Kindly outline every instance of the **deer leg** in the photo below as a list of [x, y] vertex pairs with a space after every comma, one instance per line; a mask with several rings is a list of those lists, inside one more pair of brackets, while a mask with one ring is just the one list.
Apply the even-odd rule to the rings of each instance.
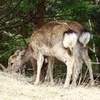
[[23, 64], [21, 71], [22, 69], [22, 74], [25, 76], [26, 69], [27, 67], [25, 63], [24, 66]]
[[38, 84], [40, 81], [41, 67], [42, 68], [44, 60], [44, 57], [41, 52], [40, 54], [39, 52], [39, 56], [37, 60], [37, 74], [35, 84]]
[[53, 75], [53, 71], [54, 59], [53, 57], [49, 57], [48, 60], [48, 74], [52, 85], [54, 85]]
[[66, 78], [64, 86], [65, 88], [69, 86], [72, 74], [73, 67], [75, 62], [74, 59], [75, 61], [74, 57], [73, 52], [69, 53], [70, 52], [66, 49], [64, 48], [60, 48], [57, 50], [56, 48], [54, 52], [56, 58], [65, 63], [67, 67], [67, 71]]
[[93, 73], [91, 61], [88, 55], [88, 52], [86, 48], [83, 48], [83, 51], [82, 49], [80, 53], [83, 60], [86, 64], [89, 70], [91, 82], [90, 81], [91, 85], [94, 85]]
[[30, 59], [33, 69], [34, 76], [33, 79], [35, 80], [36, 79], [37, 71], [37, 62], [32, 56]]
[[[44, 82], [47, 72], [48, 64], [48, 62], [45, 62], [45, 59], [44, 61], [41, 71], [41, 77], [40, 78], [41, 82]], [[48, 58], [44, 58], [46, 59]]]
[[91, 60], [90, 61], [89, 56], [87, 60], [86, 59], [84, 60], [89, 70], [90, 76], [91, 82], [90, 80], [91, 85], [94, 85], [93, 73], [92, 69]]
[[67, 71], [66, 78], [65, 82], [64, 87], [67, 88], [69, 87], [72, 74], [72, 72], [74, 64], [74, 58], [70, 61], [71, 60], [66, 60], [68, 61], [64, 63], [67, 65]]
[[83, 63], [81, 59], [79, 61], [79, 58], [75, 58], [76, 65], [74, 65], [73, 72], [72, 82], [73, 86], [76, 86], [76, 82], [80, 73], [80, 72], [82, 68], [82, 63]]

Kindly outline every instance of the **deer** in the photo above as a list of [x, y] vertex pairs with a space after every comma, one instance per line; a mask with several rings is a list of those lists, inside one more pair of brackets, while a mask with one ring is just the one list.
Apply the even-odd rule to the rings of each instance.
[[84, 26], [79, 23], [75, 21], [65, 20], [61, 20], [56, 22], [63, 22], [67, 23], [67, 24], [70, 28], [74, 30], [78, 33], [78, 37], [79, 37], [78, 41], [76, 45], [73, 49], [73, 53], [75, 58], [76, 65], [76, 69], [74, 66], [73, 77], [72, 81], [73, 80], [72, 82], [73, 86], [76, 86], [76, 82], [80, 73], [81, 68], [82, 70], [82, 65], [84, 61], [87, 66], [89, 70], [90, 76], [91, 82], [90, 80], [90, 85], [94, 85], [93, 73], [92, 68], [91, 59], [89, 57], [88, 53], [88, 49], [87, 44], [89, 43], [90, 39], [90, 33]]
[[[63, 24], [61, 23], [65, 24], [66, 22], [67, 26], [68, 26], [73, 30], [75, 30], [78, 34], [79, 39], [78, 40], [77, 44], [74, 48], [73, 50], [75, 58], [76, 58], [75, 61], [76, 63], [77, 61], [76, 66], [77, 67], [73, 69], [75, 69], [73, 76], [73, 83], [76, 84], [76, 80], [77, 80], [79, 74], [82, 67], [82, 63], [84, 63], [81, 61], [84, 61], [88, 67], [89, 69], [91, 81], [92, 84], [94, 80], [93, 79], [92, 70], [90, 58], [89, 58], [86, 46], [88, 43], [90, 39], [90, 34], [82, 25], [77, 22], [73, 21], [65, 20], [61, 21], [63, 20], [59, 21], [55, 21], [57, 22], [53, 21], [53, 23], [59, 23]], [[52, 72], [51, 72], [50, 76], [51, 74], [51, 77], [52, 77]], [[50, 58], [55, 59], [53, 57]], [[53, 62], [53, 60], [50, 61]], [[53, 65], [51, 62], [52, 66], [53, 66]], [[49, 69], [51, 68], [50, 66]], [[51, 70], [52, 71], [52, 68]], [[51, 78], [52, 79], [54, 78]]]
[[[23, 53], [23, 52], [21, 52], [23, 49], [19, 49], [14, 52], [15, 53], [8, 58], [8, 66], [7, 66], [7, 69], [5, 67], [2, 69], [5, 70], [6, 72], [12, 72], [12, 64], [15, 63], [14, 61], [15, 61], [17, 56], [19, 56], [19, 54]], [[45, 61], [44, 60], [43, 66], [41, 71], [41, 77], [40, 78], [41, 79], [41, 82], [44, 82], [45, 79], [45, 76], [46, 76], [47, 64], [49, 63], [46, 61], [46, 57], [45, 57]], [[32, 57], [29, 59], [31, 61], [31, 64], [33, 68], [34, 78], [33, 79], [35, 79], [36, 78], [36, 74], [37, 74], [37, 63], [36, 60], [33, 58]], [[27, 61], [27, 62], [23, 63], [23, 65], [22, 66], [20, 66], [20, 68], [18, 70], [16, 70], [17, 73], [22, 74], [25, 76], [25, 72], [26, 72], [27, 67], [29, 67], [25, 64], [29, 61]], [[18, 66], [18, 62], [20, 62], [18, 61], [18, 62], [16, 62], [16, 64], [14, 64], [15, 69]], [[20, 59], [19, 60], [20, 60]], [[4, 69], [5, 68], [5, 69]]]
[[73, 84], [77, 85], [76, 84], [76, 81], [80, 73], [80, 70], [82, 69], [82, 65], [84, 61], [87, 66], [89, 70], [90, 76], [90, 81], [91, 79], [90, 84], [93, 85], [94, 85], [93, 73], [92, 68], [91, 59], [89, 58], [88, 51], [88, 44], [90, 40], [90, 35], [91, 37], [90, 31], [89, 31], [81, 24], [75, 21], [65, 20], [61, 20], [61, 22], [65, 22], [74, 30], [78, 33], [78, 37], [79, 37], [77, 44], [74, 48], [74, 56], [78, 59], [75, 59], [76, 64], [76, 68], [74, 68], [73, 80]]
[[[68, 27], [68, 25], [64, 22], [61, 23], [57, 22], [50, 22], [46, 24], [34, 32], [31, 37], [30, 42], [27, 49], [25, 49], [22, 51], [22, 55], [21, 56], [19, 52], [19, 56], [16, 59], [16, 63], [19, 58], [22, 60], [17, 64], [19, 64], [16, 68], [12, 67], [12, 69], [13, 71], [17, 71], [19, 68], [19, 67], [23, 65], [23, 63], [25, 62], [32, 56], [35, 60], [36, 58], [37, 64], [37, 73], [36, 80], [34, 84], [39, 84], [40, 80], [40, 75], [41, 69], [43, 65], [44, 60], [44, 56], [47, 56], [48, 60], [48, 69], [49, 67], [49, 70], [52, 65], [51, 61], [52, 57], [55, 57], [66, 64], [67, 68], [67, 73], [66, 80], [64, 86], [64, 87], [68, 87], [69, 86], [72, 73], [72, 70], [75, 63], [73, 53], [72, 55], [73, 51], [72, 48], [76, 45], [78, 37], [78, 33]], [[15, 64], [13, 62], [13, 64], [12, 66]], [[23, 62], [23, 59], [25, 61]], [[51, 73], [53, 72], [51, 71], [50, 71]]]

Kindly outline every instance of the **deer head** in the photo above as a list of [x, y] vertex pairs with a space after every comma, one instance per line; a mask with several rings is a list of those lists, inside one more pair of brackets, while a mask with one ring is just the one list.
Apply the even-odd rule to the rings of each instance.
[[23, 57], [25, 53], [25, 49], [21, 50], [14, 51], [16, 52], [11, 56], [10, 56], [8, 60], [8, 64], [7, 71], [9, 72], [10, 71], [14, 71], [15, 72], [19, 70], [23, 64], [24, 64], [26, 63], [22, 60], [21, 60]]

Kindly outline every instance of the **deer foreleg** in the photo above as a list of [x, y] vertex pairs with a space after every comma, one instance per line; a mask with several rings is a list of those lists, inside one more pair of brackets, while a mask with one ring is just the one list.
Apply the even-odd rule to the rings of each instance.
[[54, 57], [49, 57], [48, 60], [49, 64], [48, 62], [48, 72], [50, 80], [52, 85], [54, 84], [53, 75], [53, 69], [54, 61]]
[[35, 84], [38, 84], [40, 81], [41, 67], [42, 68], [44, 60], [44, 57], [42, 53], [39, 53], [39, 55], [37, 61], [37, 75], [36, 79]]

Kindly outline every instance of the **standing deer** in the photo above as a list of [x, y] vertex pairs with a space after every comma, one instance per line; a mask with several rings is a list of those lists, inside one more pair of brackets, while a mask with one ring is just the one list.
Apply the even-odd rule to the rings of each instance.
[[[12, 67], [13, 63], [15, 68], [19, 66], [19, 61], [20, 62], [19, 60], [21, 59], [17, 59], [17, 63], [16, 61], [15, 63], [17, 56], [23, 55], [23, 52], [22, 51], [24, 50], [20, 49], [18, 51], [17, 49], [13, 55], [9, 57], [8, 61], [8, 65], [7, 69], [5, 68], [4, 70], [8, 71], [6, 72], [11, 72], [12, 70], [13, 65]], [[45, 56], [45, 62], [44, 60], [43, 66], [41, 72], [41, 78], [40, 76], [42, 83], [45, 79], [46, 73], [48, 61], [47, 63], [46, 58]], [[36, 78], [37, 70], [37, 63], [35, 59], [33, 58], [28, 59], [30, 60], [33, 68], [34, 76], [34, 80]], [[17, 70], [15, 71], [18, 72], [21, 74], [24, 74], [25, 76], [25, 71], [27, 68], [26, 63], [29, 61], [25, 62], [24, 62], [22, 66], [20, 66], [21, 67]]]
[[91, 61], [88, 55], [88, 50], [87, 45], [90, 40], [90, 32], [82, 25], [75, 21], [64, 20], [62, 21], [61, 19], [61, 22], [66, 22], [67, 23], [70, 28], [71, 26], [71, 29], [75, 30], [78, 34], [79, 37], [77, 45], [75, 46], [73, 50], [74, 50], [73, 53], [74, 51], [74, 55], [76, 59], [75, 60], [76, 64], [76, 68], [73, 70], [75, 70], [73, 76], [73, 84], [76, 84], [76, 81], [79, 75], [80, 71], [82, 67], [83, 61], [84, 61], [87, 66], [89, 70], [91, 82], [90, 80], [91, 85], [95, 84], [94, 83], [93, 74]]
[[[89, 58], [86, 46], [88, 43], [90, 39], [90, 33], [80, 24], [74, 21], [63, 20], [65, 21], [55, 21], [57, 22], [54, 21], [53, 23], [60, 23], [65, 25], [66, 23], [68, 28], [68, 26], [73, 30], [75, 30], [78, 34], [78, 39], [79, 37], [77, 45], [74, 47], [73, 52], [75, 53], [73, 53], [75, 57], [75, 59], [76, 65], [77, 65], [73, 74], [73, 84], [76, 84], [76, 81], [78, 76], [80, 72], [80, 70], [82, 66], [82, 61], [84, 61], [88, 67], [89, 69], [91, 81], [92, 84], [93, 82], [92, 68], [91, 65], [90, 58]], [[50, 77], [51, 75], [51, 80], [52, 78], [52, 73], [51, 71]], [[53, 62], [53, 58], [51, 57], [52, 58], [51, 62]], [[24, 59], [25, 61], [25, 56], [23, 61], [25, 62]], [[53, 66], [53, 63], [51, 63], [52, 65], [51, 66]], [[50, 69], [51, 67], [48, 68]], [[50, 70], [52, 71], [52, 69]], [[27, 56], [26, 57], [27, 59]]]
[[[48, 60], [48, 68], [50, 68], [52, 63], [51, 62], [52, 57], [55, 57], [65, 63], [67, 67], [67, 75], [65, 83], [65, 85], [63, 86], [68, 87], [69, 85], [72, 73], [72, 70], [75, 63], [74, 59], [73, 52], [72, 48], [76, 45], [78, 37], [77, 36], [77, 32], [76, 32], [68, 27], [68, 25], [64, 22], [60, 22], [62, 23], [57, 22], [53, 21], [55, 22], [50, 22], [46, 24], [36, 31], [34, 33], [31, 37], [31, 40], [27, 50], [24, 49], [22, 52], [22, 54], [21, 56], [19, 52], [19, 56], [17, 57], [15, 62], [17, 62], [18, 59], [22, 59], [21, 60], [18, 64], [20, 64], [15, 68], [16, 67], [12, 67], [13, 69], [11, 70], [15, 71], [19, 69], [19, 67], [23, 65], [23, 64], [25, 62], [32, 56], [33, 58], [37, 60], [37, 75], [36, 79], [35, 84], [38, 84], [40, 81], [40, 74], [41, 70], [44, 60], [44, 56], [47, 56]], [[11, 66], [14, 66], [14, 62], [13, 65]], [[23, 62], [23, 59], [24, 61], [24, 62]]]
[[65, 20], [61, 20], [56, 22], [62, 22], [60, 23], [64, 22], [67, 23], [67, 24], [70, 28], [78, 33], [78, 40], [77, 45], [73, 48], [73, 52], [75, 59], [76, 65], [76, 69], [74, 66], [73, 77], [73, 85], [76, 85], [76, 82], [78, 77], [80, 73], [80, 71], [82, 68], [83, 60], [87, 66], [89, 70], [91, 82], [90, 80], [91, 85], [95, 84], [94, 83], [93, 74], [91, 61], [88, 55], [88, 50], [87, 45], [90, 40], [90, 32], [82, 25], [75, 21]]

